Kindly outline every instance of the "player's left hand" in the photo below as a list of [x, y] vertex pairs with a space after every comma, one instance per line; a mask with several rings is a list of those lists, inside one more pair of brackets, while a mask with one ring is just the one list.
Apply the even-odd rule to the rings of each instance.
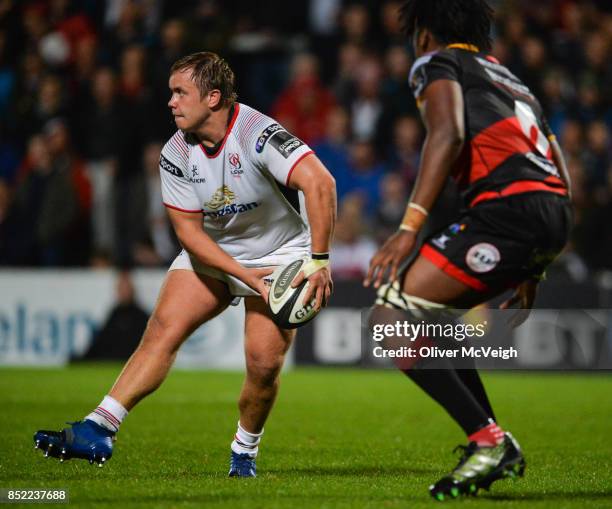
[[264, 279], [265, 277], [270, 275], [274, 271], [274, 267], [269, 268], [245, 268], [245, 275], [241, 278], [244, 283], [252, 289], [259, 293], [266, 303], [268, 303], [268, 296], [269, 290]]
[[534, 279], [529, 279], [520, 284], [516, 289], [513, 295], [499, 306], [500, 309], [508, 309], [515, 304], [519, 304], [519, 310], [509, 318], [508, 322], [514, 329], [520, 325], [528, 318], [536, 296], [538, 281]]
[[411, 253], [414, 248], [416, 240], [416, 233], [404, 230], [399, 230], [391, 236], [378, 251], [371, 260], [367, 276], [364, 280], [363, 285], [368, 288], [374, 278], [374, 288], [378, 288], [382, 284], [385, 273], [389, 270], [388, 282], [391, 283], [396, 280], [399, 267], [402, 261]]
[[[307, 278], [309, 282], [308, 290], [303, 299], [304, 306], [315, 297], [315, 308], [317, 311], [322, 307], [326, 306], [333, 290], [333, 282], [331, 276], [331, 272], [328, 264], [306, 276], [304, 270], [300, 271], [293, 281], [291, 285], [294, 288], [300, 285]], [[306, 265], [304, 268], [309, 269]], [[306, 269], [306, 273], [310, 272]]]

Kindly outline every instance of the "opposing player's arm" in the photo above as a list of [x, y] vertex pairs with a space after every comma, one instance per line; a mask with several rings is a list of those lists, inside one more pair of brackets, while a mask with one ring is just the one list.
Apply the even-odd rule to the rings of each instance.
[[322, 259], [317, 259], [317, 254], [329, 254], [330, 246], [336, 219], [336, 184], [334, 178], [321, 162], [313, 153], [299, 161], [291, 173], [287, 182], [289, 186], [303, 192], [307, 214], [311, 230], [313, 259], [311, 263], [313, 270], [319, 265], [324, 269], [315, 271], [312, 275], [306, 274], [301, 275], [294, 281], [293, 286], [299, 285], [304, 277], [308, 277], [311, 284], [309, 293], [305, 295], [304, 302], [309, 302], [314, 294], [316, 301], [316, 309], [320, 308], [328, 300], [331, 293], [331, 279], [327, 266], [328, 260]]
[[410, 253], [415, 245], [417, 235], [433, 205], [442, 191], [451, 172], [452, 166], [461, 152], [465, 138], [464, 105], [461, 87], [457, 81], [448, 79], [440, 79], [432, 82], [425, 88], [418, 101], [421, 115], [427, 131], [422, 151], [421, 163], [414, 189], [399, 231], [391, 237], [372, 259], [364, 284], [366, 287], [373, 281], [376, 288], [381, 285], [385, 273], [389, 270], [389, 281], [395, 281], [401, 263]]
[[170, 219], [178, 239], [185, 250], [198, 259], [201, 263], [236, 277], [267, 299], [267, 290], [262, 279], [266, 275], [272, 273], [273, 269], [246, 269], [228, 254], [211, 238], [207, 235], [202, 226], [203, 216], [202, 212], [184, 212], [171, 208], [167, 208]]
[[428, 85], [420, 99], [420, 112], [427, 132], [422, 151], [421, 163], [411, 201], [429, 211], [439, 196], [450, 174], [452, 166], [462, 150], [465, 137], [464, 114], [464, 103], [461, 88], [458, 82], [451, 80], [438, 80]]

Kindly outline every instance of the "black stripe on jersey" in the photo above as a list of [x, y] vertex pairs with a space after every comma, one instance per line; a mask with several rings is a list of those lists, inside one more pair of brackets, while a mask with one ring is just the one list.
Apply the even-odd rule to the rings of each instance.
[[270, 139], [268, 143], [272, 146], [286, 159], [298, 148], [304, 144], [300, 139], [294, 136], [288, 132], [284, 130], [276, 132]]
[[487, 177], [478, 180], [467, 188], [461, 191], [465, 203], [469, 203], [473, 200], [481, 193], [488, 191], [493, 191], [500, 190], [512, 183], [518, 181], [544, 181], [549, 177], [560, 177], [549, 171], [543, 171], [543, 168], [524, 154], [515, 154], [493, 169]]
[[278, 187], [280, 191], [283, 195], [287, 201], [294, 209], [300, 215], [300, 209], [299, 194], [298, 190], [288, 187], [282, 184], [277, 182]]
[[522, 83], [511, 71], [504, 66], [477, 56], [474, 56], [475, 60], [483, 67], [486, 74], [493, 82], [510, 89], [515, 93], [526, 96], [535, 101], [535, 99], [529, 88]]
[[180, 169], [162, 155], [160, 157], [160, 162], [159, 164], [161, 168], [170, 173], [178, 177], [184, 177], [183, 173]]

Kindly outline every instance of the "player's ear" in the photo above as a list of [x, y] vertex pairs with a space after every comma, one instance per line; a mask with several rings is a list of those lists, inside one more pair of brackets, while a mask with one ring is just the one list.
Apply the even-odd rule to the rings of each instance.
[[217, 108], [221, 106], [222, 100], [222, 95], [219, 89], [212, 89], [208, 94], [208, 104], [209, 108], [213, 109]]
[[428, 52], [430, 44], [432, 44], [432, 35], [430, 31], [426, 28], [420, 28], [415, 33], [415, 51], [418, 57]]

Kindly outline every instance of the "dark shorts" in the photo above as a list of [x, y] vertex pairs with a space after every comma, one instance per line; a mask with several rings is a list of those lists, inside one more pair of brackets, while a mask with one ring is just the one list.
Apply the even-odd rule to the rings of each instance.
[[568, 239], [572, 221], [571, 205], [567, 197], [545, 192], [518, 195], [484, 202], [464, 212], [452, 223], [428, 238], [419, 253], [452, 277], [478, 291], [497, 292], [513, 287], [528, 278], [540, 276], [565, 245]]

